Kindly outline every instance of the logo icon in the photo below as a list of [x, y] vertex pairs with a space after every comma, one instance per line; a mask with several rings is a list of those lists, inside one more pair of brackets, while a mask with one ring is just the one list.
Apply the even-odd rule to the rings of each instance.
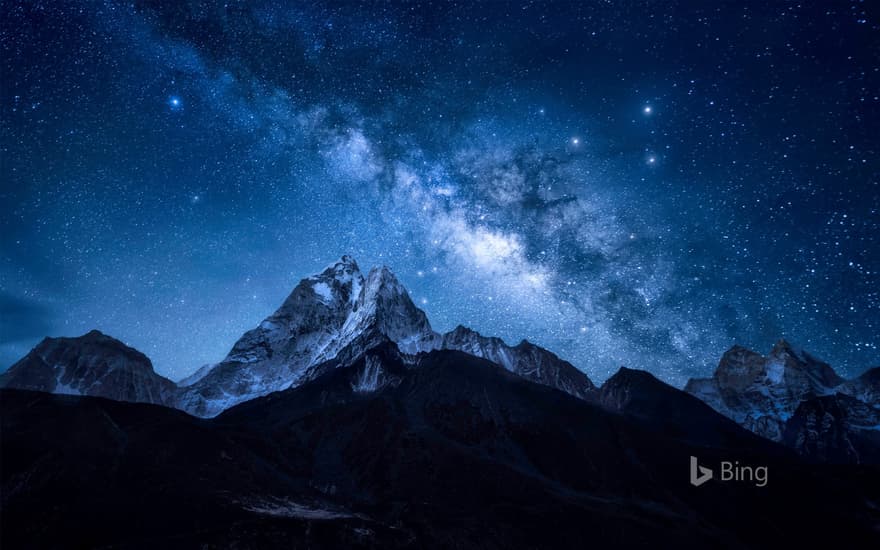
[[691, 455], [690, 460], [690, 483], [696, 487], [701, 485], [713, 478], [713, 471], [709, 468], [699, 465], [697, 457]]

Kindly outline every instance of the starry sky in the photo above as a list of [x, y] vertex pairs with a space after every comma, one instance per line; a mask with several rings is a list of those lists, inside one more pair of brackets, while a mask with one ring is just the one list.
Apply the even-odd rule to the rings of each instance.
[[103, 2], [1, 0], [0, 5], [0, 368], [8, 367], [45, 336], [78, 335], [96, 327], [147, 353], [159, 373], [178, 380], [203, 364], [220, 360], [240, 335], [276, 309], [297, 282], [348, 253], [365, 269], [380, 263], [392, 268], [439, 331], [463, 324], [514, 343], [524, 338], [557, 352], [601, 383], [621, 365], [650, 370], [673, 385], [713, 371], [722, 352], [736, 342], [765, 352], [782, 336], [851, 376], [880, 363], [880, 19], [863, 2], [701, 2], [455, 3]]

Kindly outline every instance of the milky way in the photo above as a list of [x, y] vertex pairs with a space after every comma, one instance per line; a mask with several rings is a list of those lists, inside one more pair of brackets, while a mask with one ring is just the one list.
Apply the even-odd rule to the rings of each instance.
[[851, 375], [880, 362], [880, 197], [878, 153], [880, 128], [880, 27], [859, 2], [807, 7], [771, 3], [563, 4], [380, 4], [360, 6], [222, 2], [160, 7], [125, 3], [3, 2], [0, 15], [2, 46], [0, 368], [6, 368], [46, 335], [77, 335], [96, 327], [147, 353], [160, 373], [176, 379], [223, 357], [237, 338], [278, 307], [295, 283], [347, 253], [365, 268], [384, 263], [394, 270], [439, 331], [463, 324], [514, 343], [524, 338], [549, 348], [601, 381], [622, 365], [650, 370], [673, 384], [711, 371], [723, 351], [735, 342], [764, 351], [783, 336]]

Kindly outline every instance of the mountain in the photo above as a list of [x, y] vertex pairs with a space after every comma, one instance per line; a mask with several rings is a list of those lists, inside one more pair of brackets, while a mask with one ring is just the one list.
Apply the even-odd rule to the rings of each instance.
[[[880, 497], [880, 478], [875, 471], [807, 464], [780, 446], [753, 435], [674, 388], [664, 387], [656, 404], [636, 396], [659, 382], [631, 372], [623, 372], [607, 390], [607, 398], [633, 413], [619, 413], [518, 376], [495, 363], [454, 350], [436, 350], [412, 356], [388, 340], [344, 366], [337, 366], [298, 386], [236, 405], [213, 419], [196, 419], [179, 411], [147, 405], [11, 390], [0, 391], [2, 547], [399, 548], [579, 548], [587, 541], [596, 547], [755, 548], [836, 545], [868, 548], [876, 538], [876, 511], [869, 505]], [[771, 480], [766, 487], [715, 479], [698, 489], [687, 481], [690, 456], [713, 468], [721, 459], [768, 466]], [[694, 406], [706, 431], [725, 431], [725, 439], [701, 440], [702, 430], [681, 439], [693, 417], [671, 414], [663, 431], [650, 418], [650, 411], [667, 398]]]
[[838, 393], [834, 395], [815, 397], [801, 403], [786, 424], [782, 440], [785, 444], [794, 449], [802, 456], [817, 462], [831, 463], [880, 464], [880, 407], [869, 405], [858, 399], [842, 393]]
[[[597, 392], [596, 402], [607, 409], [632, 416], [666, 436], [684, 441], [698, 441], [719, 446], [732, 446], [734, 442], [747, 437], [743, 429], [733, 421], [719, 414], [698, 398], [659, 380], [649, 372], [621, 367], [618, 372], [606, 381]], [[751, 445], [756, 448], [763, 448], [766, 453], [772, 454], [779, 451], [757, 436], [752, 436]]]
[[486, 359], [503, 367], [507, 370], [529, 380], [561, 390], [576, 397], [587, 399], [594, 395], [596, 388], [587, 375], [569, 363], [547, 350], [524, 340], [516, 346], [509, 346], [499, 338], [482, 336], [477, 332], [460, 325], [451, 331], [443, 335], [439, 349], [459, 350], [474, 356]]
[[866, 371], [858, 377], [847, 381], [840, 385], [836, 390], [841, 393], [851, 396], [863, 402], [873, 404], [880, 406], [880, 367], [874, 367]]
[[32, 390], [62, 394], [99, 396], [122, 401], [150, 403], [171, 406], [176, 405], [176, 387], [174, 383], [154, 372], [151, 362], [144, 354], [101, 332], [94, 330], [80, 337], [68, 338], [46, 338], [25, 356], [0, 376], [0, 387]]
[[690, 379], [684, 389], [702, 400], [718, 411], [750, 430], [769, 439], [781, 441], [786, 421], [790, 418], [802, 401], [813, 397], [834, 394], [836, 388], [844, 382], [830, 366], [803, 352], [797, 352], [785, 340], [780, 340], [772, 349], [769, 355], [764, 356], [740, 346], [735, 346], [724, 353], [712, 378]]
[[425, 313], [413, 304], [408, 292], [387, 267], [375, 267], [364, 277], [354, 259], [346, 255], [319, 274], [302, 280], [278, 309], [258, 326], [244, 334], [221, 362], [187, 380], [178, 407], [198, 416], [211, 417], [236, 404], [273, 392], [297, 386], [317, 376], [327, 368], [343, 366], [358, 358], [368, 349], [386, 341], [394, 342], [402, 352], [412, 354], [437, 349], [459, 349], [490, 360], [528, 379], [560, 389], [579, 397], [586, 397], [595, 389], [588, 376], [550, 352], [525, 341], [512, 348], [499, 339], [485, 337], [461, 326], [447, 334], [439, 334], [432, 329]]
[[712, 378], [690, 380], [684, 389], [744, 427], [766, 438], [781, 442], [809, 460], [820, 462], [867, 464], [880, 464], [880, 368], [870, 369], [857, 378], [845, 381], [828, 365], [803, 352], [797, 352], [786, 341], [779, 341], [766, 357], [736, 345], [724, 354]]
[[189, 375], [177, 381], [177, 385], [180, 387], [190, 386], [200, 380], [210, 372], [217, 364], [209, 364], [204, 365]]

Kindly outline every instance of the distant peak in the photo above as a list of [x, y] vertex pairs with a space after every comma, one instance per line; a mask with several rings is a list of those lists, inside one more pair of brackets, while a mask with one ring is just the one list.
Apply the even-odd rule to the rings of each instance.
[[645, 370], [630, 368], [622, 365], [618, 370], [606, 383], [613, 381], [614, 383], [618, 383], [622, 381], [653, 380], [657, 378], [651, 373]]
[[324, 280], [341, 279], [346, 280], [352, 277], [361, 278], [362, 276], [357, 263], [350, 255], [343, 255], [340, 259], [329, 265], [321, 272], [305, 280]]
[[375, 287], [403, 287], [396, 276], [390, 268], [384, 265], [373, 267], [368, 274], [368, 285]]
[[353, 257], [349, 255], [344, 255], [339, 259], [325, 268], [324, 273], [330, 272], [349, 271], [359, 271], [359, 266]]
[[771, 352], [772, 355], [778, 355], [782, 353], [787, 353], [791, 355], [796, 355], [794, 350], [790, 343], [781, 337], [775, 344], [772, 349]]
[[480, 336], [478, 332], [471, 329], [463, 325], [459, 324], [448, 334], [461, 335], [474, 334]]

